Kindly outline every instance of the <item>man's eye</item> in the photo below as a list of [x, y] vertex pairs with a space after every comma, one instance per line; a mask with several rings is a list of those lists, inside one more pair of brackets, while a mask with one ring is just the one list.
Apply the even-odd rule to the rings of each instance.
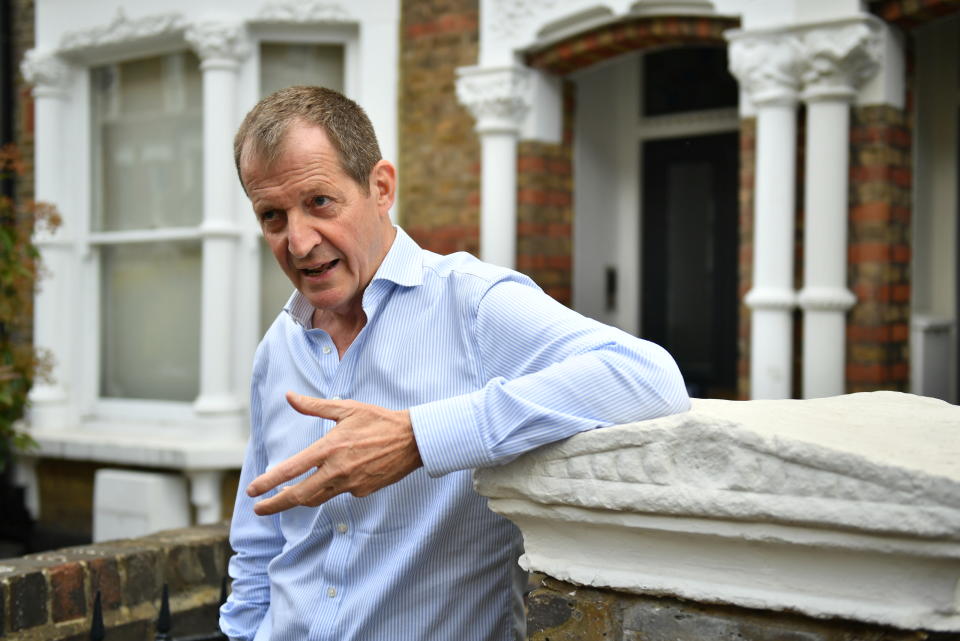
[[312, 206], [317, 207], [322, 207], [329, 203], [329, 198], [325, 196], [315, 196], [311, 198], [311, 202]]
[[276, 210], [271, 210], [263, 212], [259, 215], [260, 223], [265, 224], [270, 223], [279, 219], [280, 213]]

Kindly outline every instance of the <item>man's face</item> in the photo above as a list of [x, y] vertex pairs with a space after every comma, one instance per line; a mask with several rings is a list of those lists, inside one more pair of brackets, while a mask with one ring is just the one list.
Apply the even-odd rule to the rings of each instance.
[[321, 128], [295, 121], [288, 127], [279, 158], [269, 167], [255, 158], [241, 158], [241, 174], [264, 236], [280, 266], [295, 286], [321, 314], [329, 312], [340, 315], [360, 312], [363, 292], [389, 248], [396, 233], [387, 215], [394, 198], [395, 174], [391, 164], [381, 160], [370, 174], [368, 194], [342, 170], [337, 152]]

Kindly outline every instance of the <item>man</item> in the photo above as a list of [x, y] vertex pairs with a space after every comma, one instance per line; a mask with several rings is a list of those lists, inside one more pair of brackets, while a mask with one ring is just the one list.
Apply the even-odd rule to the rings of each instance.
[[234, 141], [238, 173], [272, 252], [296, 290], [257, 349], [252, 380], [251, 434], [231, 529], [233, 593], [222, 609], [221, 628], [236, 639], [371, 641], [511, 641], [525, 636], [520, 594], [526, 578], [516, 564], [522, 543], [513, 524], [490, 511], [472, 488], [472, 468], [503, 463], [530, 449], [599, 426], [685, 411], [689, 402], [675, 363], [661, 348], [583, 317], [550, 299], [522, 274], [483, 263], [466, 254], [440, 256], [422, 250], [388, 218], [397, 182], [395, 168], [381, 157], [372, 127], [362, 108], [334, 91], [313, 87], [291, 87], [265, 98], [246, 117]]

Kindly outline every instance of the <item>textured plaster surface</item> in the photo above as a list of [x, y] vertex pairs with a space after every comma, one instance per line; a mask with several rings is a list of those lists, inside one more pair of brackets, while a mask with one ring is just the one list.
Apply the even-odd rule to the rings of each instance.
[[960, 408], [938, 400], [893, 392], [875, 392], [804, 401], [730, 401], [696, 398], [689, 413], [588, 432], [540, 450], [503, 467], [477, 472], [478, 490], [490, 496], [534, 499], [538, 502], [636, 512], [795, 523], [960, 540]]
[[524, 534], [526, 552], [520, 564], [562, 580], [591, 586], [777, 611], [794, 611], [818, 617], [837, 617], [904, 628], [960, 631], [960, 408], [933, 399], [892, 392], [877, 392], [806, 401], [748, 401], [696, 400], [690, 413], [588, 432], [521, 457], [508, 465], [476, 472], [477, 490], [490, 497], [490, 507], [515, 521]]

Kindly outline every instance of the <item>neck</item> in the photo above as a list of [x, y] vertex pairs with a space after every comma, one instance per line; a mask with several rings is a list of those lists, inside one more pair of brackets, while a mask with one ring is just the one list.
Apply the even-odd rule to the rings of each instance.
[[322, 329], [328, 333], [337, 348], [341, 358], [366, 324], [366, 314], [360, 306], [358, 309], [344, 313], [340, 313], [327, 310], [314, 310], [312, 322], [314, 328]]

